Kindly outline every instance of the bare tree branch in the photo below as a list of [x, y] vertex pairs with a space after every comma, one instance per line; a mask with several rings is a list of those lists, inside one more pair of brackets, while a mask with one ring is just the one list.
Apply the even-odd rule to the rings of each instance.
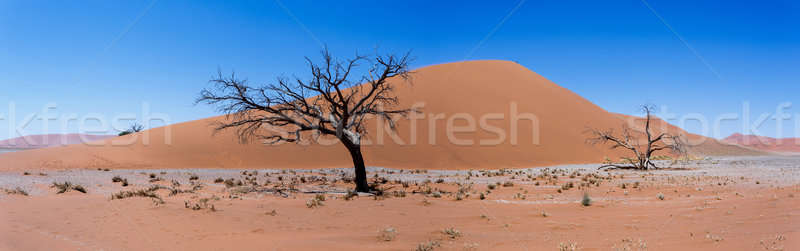
[[686, 148], [685, 144], [679, 135], [674, 135], [664, 132], [655, 137], [652, 136], [651, 129], [651, 114], [654, 108], [650, 106], [641, 106], [646, 115], [645, 120], [644, 132], [643, 133], [646, 138], [646, 146], [641, 146], [640, 141], [633, 133], [631, 129], [628, 125], [623, 125], [623, 130], [620, 136], [615, 135], [612, 129], [604, 131], [595, 129], [590, 130], [593, 136], [586, 141], [592, 144], [604, 144], [611, 143], [611, 149], [623, 148], [629, 150], [634, 154], [635, 158], [626, 158], [630, 165], [625, 165], [609, 164], [601, 166], [600, 169], [609, 167], [619, 169], [637, 169], [646, 170], [650, 168], [659, 168], [652, 161], [651, 157], [653, 153], [664, 150], [669, 150], [676, 154], [685, 154]]
[[[285, 78], [278, 78], [275, 83], [256, 87], [249, 85], [246, 79], [239, 79], [233, 72], [227, 77], [220, 72], [210, 81], [214, 87], [202, 91], [195, 103], [203, 103], [217, 106], [218, 110], [226, 114], [227, 120], [216, 124], [216, 130], [235, 129], [240, 140], [244, 142], [254, 139], [262, 140], [267, 144], [274, 144], [282, 142], [300, 142], [306, 130], [324, 135], [332, 135], [339, 139], [350, 152], [357, 170], [357, 180], [359, 180], [359, 167], [363, 173], [363, 161], [360, 150], [362, 136], [366, 133], [363, 120], [368, 116], [374, 116], [389, 123], [391, 129], [395, 128], [396, 115], [405, 115], [414, 110], [396, 107], [399, 103], [394, 93], [393, 78], [410, 83], [410, 73], [407, 66], [411, 60], [409, 52], [401, 56], [391, 55], [377, 55], [370, 57], [356, 54], [353, 58], [342, 61], [334, 58], [326, 48], [322, 52], [322, 60], [318, 64], [309, 58], [305, 58], [312, 78], [305, 80], [296, 77], [291, 81]], [[368, 66], [365, 75], [353, 82], [352, 75], [360, 65]], [[281, 129], [279, 133], [266, 133], [266, 129]], [[357, 189], [362, 190], [366, 183], [365, 177]]]

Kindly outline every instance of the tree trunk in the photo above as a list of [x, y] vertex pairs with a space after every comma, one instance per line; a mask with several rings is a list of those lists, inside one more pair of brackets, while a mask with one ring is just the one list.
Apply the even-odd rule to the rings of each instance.
[[349, 152], [353, 161], [355, 176], [356, 192], [369, 192], [370, 190], [367, 180], [365, 165], [361, 151], [361, 146], [353, 143], [346, 139], [342, 141]]

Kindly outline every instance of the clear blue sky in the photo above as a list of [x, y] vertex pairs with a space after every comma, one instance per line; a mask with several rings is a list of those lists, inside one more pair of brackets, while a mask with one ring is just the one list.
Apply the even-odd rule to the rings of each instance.
[[[253, 81], [269, 81], [280, 75], [305, 74], [302, 56], [316, 56], [323, 42], [336, 54], [346, 56], [378, 46], [386, 51], [414, 50], [414, 67], [471, 59], [500, 59], [516, 61], [610, 111], [634, 115], [638, 104], [653, 103], [681, 116], [697, 112], [711, 119], [726, 113], [742, 113], [742, 102], [750, 102], [752, 122], [761, 113], [774, 113], [777, 106], [785, 101], [793, 104], [785, 111], [795, 114], [779, 133], [774, 121], [766, 121], [757, 131], [767, 136], [795, 136], [795, 121], [800, 114], [800, 5], [795, 1], [652, 1], [647, 2], [663, 21], [641, 1], [490, 1], [460, 1], [448, 4], [441, 1], [190, 1], [32, 1], [0, 0], [0, 117], [0, 139], [10, 137], [8, 104], [15, 104], [17, 125], [24, 122], [24, 115], [40, 112], [49, 102], [58, 105], [51, 113], [59, 116], [97, 114], [110, 118], [121, 113], [141, 113], [141, 104], [146, 101], [153, 112], [168, 114], [172, 123], [207, 117], [216, 114], [210, 106], [193, 106], [193, 100], [215, 70], [234, 70]], [[723, 136], [743, 129], [742, 121], [725, 122], [717, 136]], [[37, 119], [22, 132], [34, 134], [43, 131]], [[696, 122], [684, 126], [692, 132], [704, 133]], [[68, 132], [77, 126], [70, 124]]]

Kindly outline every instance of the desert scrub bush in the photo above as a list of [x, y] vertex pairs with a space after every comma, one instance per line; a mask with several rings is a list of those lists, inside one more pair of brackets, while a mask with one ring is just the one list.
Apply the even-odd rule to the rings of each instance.
[[128, 186], [129, 184], [127, 179], [124, 179], [120, 182], [123, 182], [120, 184], [124, 187]]
[[213, 196], [209, 198], [202, 198], [197, 201], [199, 202], [186, 201], [184, 202], [185, 206], [185, 208], [194, 210], [195, 211], [204, 209], [208, 209], [210, 211], [215, 212], [217, 211], [214, 205], [213, 204], [209, 204], [209, 201], [214, 200], [219, 200], [219, 198], [215, 196]]
[[240, 180], [236, 180], [232, 178], [225, 180], [224, 183], [227, 188], [238, 186], [242, 186], [243, 184], [244, 183]]
[[466, 195], [465, 193], [459, 192], [457, 194], [456, 192], [455, 199], [456, 201], [460, 201], [464, 199]]
[[581, 201], [581, 204], [584, 206], [591, 206], [592, 202], [592, 201], [588, 193], [584, 193], [583, 197]]
[[113, 177], [112, 178], [112, 182], [116, 183], [121, 182], [124, 180], [119, 176], [115, 176]]
[[485, 194], [484, 193], [480, 193], [479, 198], [481, 200], [485, 200], [486, 198]]
[[70, 190], [74, 190], [83, 193], [87, 193], [87, 191], [83, 186], [70, 183], [71, 182], [65, 182], [61, 183], [55, 182], [51, 185], [51, 188], [55, 188], [58, 189], [57, 194], [65, 193], [66, 192]]
[[496, 188], [496, 185], [495, 184], [491, 184], [491, 183], [487, 185], [487, 188], [490, 190], [492, 190]]
[[194, 174], [192, 174], [191, 176], [190, 174], [189, 180], [192, 181], [197, 180], [199, 179], [198, 175]]
[[140, 197], [151, 198], [157, 204], [164, 204], [164, 200], [154, 192], [160, 188], [157, 186], [153, 186], [146, 189], [142, 189], [131, 191], [121, 191], [117, 193], [112, 194], [111, 200], [116, 200], [129, 198], [134, 197]]
[[664, 194], [660, 193], [658, 193], [656, 197], [660, 200], [664, 200], [665, 198]]
[[624, 238], [623, 240], [622, 238], [622, 243], [618, 246], [615, 244], [612, 248], [612, 250], [617, 251], [631, 251], [638, 250], [640, 251], [647, 250], [647, 243], [644, 241], [640, 239], [637, 241], [635, 241], [631, 238]]
[[353, 190], [349, 190], [345, 195], [343, 198], [348, 201], [358, 196], [358, 193]]
[[318, 194], [313, 197], [306, 202], [306, 206], [309, 208], [312, 208], [319, 207], [324, 205], [323, 200], [324, 202], [326, 198], [325, 197], [323, 194]]
[[29, 194], [21, 188], [19, 187], [14, 188], [16, 189], [3, 189], [4, 192], [9, 195], [16, 195], [29, 196]]
[[402, 190], [397, 190], [399, 191], [394, 191], [392, 192], [392, 196], [402, 198], [407, 196], [407, 195], [406, 191]]
[[430, 241], [418, 244], [417, 248], [414, 250], [419, 251], [431, 251], [438, 247], [440, 247], [440, 245], [439, 241], [433, 240]]
[[223, 178], [219, 177], [217, 178], [212, 182], [217, 183], [223, 183], [225, 180]]
[[574, 251], [578, 250], [578, 246], [577, 243], [573, 242], [565, 242], [567, 243], [562, 242], [560, 244], [559, 242], [558, 250], [561, 251]]
[[452, 239], [456, 239], [460, 237], [462, 235], [460, 231], [452, 227], [448, 228], [446, 228], [442, 230], [442, 233], [446, 235], [448, 238]]
[[180, 189], [176, 187], [175, 188], [159, 187], [166, 189], [170, 191], [169, 196], [172, 196], [183, 193], [193, 193], [203, 188], [204, 187], [200, 184], [195, 184], [197, 185], [193, 185], [191, 189]]
[[389, 227], [379, 231], [379, 235], [378, 236], [379, 240], [386, 241], [391, 241], [395, 239], [398, 233], [395, 227]]
[[514, 183], [510, 181], [507, 181], [501, 186], [506, 187], [513, 187], [514, 185]]

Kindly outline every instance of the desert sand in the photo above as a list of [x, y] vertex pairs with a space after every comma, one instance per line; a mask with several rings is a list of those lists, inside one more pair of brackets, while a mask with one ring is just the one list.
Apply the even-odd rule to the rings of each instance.
[[[371, 168], [369, 173], [385, 178], [386, 195], [377, 197], [364, 194], [347, 199], [349, 169], [281, 170], [184, 169], [144, 170], [69, 170], [27, 175], [6, 172], [0, 173], [0, 187], [18, 186], [30, 195], [0, 194], [0, 250], [219, 250], [417, 250], [421, 246], [435, 246], [437, 250], [559, 250], [573, 246], [581, 250], [794, 250], [800, 247], [800, 203], [797, 197], [800, 192], [798, 157], [763, 157], [724, 157], [690, 161], [662, 162], [668, 169], [653, 171], [596, 171], [596, 165], [569, 165], [544, 168], [458, 171], [423, 171]], [[110, 199], [118, 191], [136, 191], [153, 186], [164, 186], [155, 192], [164, 202], [145, 197]], [[86, 188], [87, 194], [73, 191], [58, 195], [49, 183], [71, 181]], [[325, 200], [316, 206], [312, 192], [324, 192]], [[115, 175], [128, 180], [130, 185], [123, 187], [112, 179]], [[581, 205], [583, 194], [589, 194], [590, 206]], [[230, 182], [215, 183], [216, 178], [237, 180]], [[170, 196], [170, 190], [181, 191]]]

